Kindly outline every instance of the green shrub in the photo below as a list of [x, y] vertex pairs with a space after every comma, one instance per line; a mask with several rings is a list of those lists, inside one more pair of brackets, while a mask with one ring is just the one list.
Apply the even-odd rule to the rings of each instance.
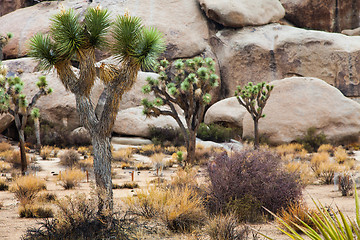
[[314, 127], [312, 127], [307, 130], [306, 135], [302, 138], [297, 139], [297, 142], [301, 143], [308, 152], [317, 152], [318, 148], [322, 145], [327, 143], [326, 135], [322, 132], [321, 133], [317, 133], [317, 129]]
[[217, 124], [212, 124], [206, 125], [205, 123], [201, 123], [197, 132], [197, 137], [203, 140], [207, 141], [222, 142], [226, 142], [230, 141], [230, 139], [241, 135], [242, 130], [238, 128], [233, 128], [225, 127], [221, 125]]
[[262, 205], [260, 201], [256, 198], [249, 194], [247, 194], [241, 198], [237, 199], [231, 200], [228, 202], [226, 212], [231, 212], [235, 214], [240, 222], [253, 222], [251, 223], [260, 222], [264, 220], [264, 218], [262, 214], [261, 215], [262, 209]]
[[154, 145], [162, 145], [160, 146], [168, 145], [179, 146], [183, 146], [185, 143], [183, 136], [180, 130], [175, 129], [171, 127], [167, 127], [163, 128], [159, 127], [152, 127], [148, 130], [150, 130], [150, 138]]

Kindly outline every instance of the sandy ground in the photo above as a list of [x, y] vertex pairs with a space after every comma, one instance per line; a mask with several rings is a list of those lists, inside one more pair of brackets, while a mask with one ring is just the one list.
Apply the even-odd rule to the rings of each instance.
[[[18, 203], [13, 194], [8, 191], [0, 191], [0, 201], [4, 205], [0, 212], [0, 240], [15, 240], [20, 239], [28, 227], [36, 226], [36, 223], [41, 220], [31, 219], [26, 219], [18, 217]], [[309, 206], [314, 206], [311, 198], [321, 201], [322, 205], [334, 207], [338, 206], [345, 214], [352, 218], [355, 216], [355, 210], [354, 197], [342, 197], [341, 194], [334, 185], [310, 185], [304, 189], [303, 194], [305, 199]], [[90, 175], [90, 182], [83, 181], [79, 187], [73, 190], [65, 190], [56, 182], [57, 176], [53, 175], [64, 169], [59, 163], [59, 159], [45, 160], [47, 161], [39, 160], [35, 163], [43, 169], [35, 174], [42, 178], [47, 180], [47, 192], [54, 193], [60, 198], [64, 196], [79, 193], [89, 193], [94, 185], [93, 176]], [[288, 239], [270, 224], [258, 224], [251, 226], [276, 240]], [[154, 171], [140, 171], [135, 173], [135, 181], [142, 187], [148, 186], [150, 181], [157, 178]], [[113, 180], [113, 183], [120, 184], [131, 181], [131, 170], [126, 170], [115, 167], [116, 176]], [[114, 200], [115, 204], [121, 204], [122, 198], [133, 195], [135, 191], [128, 189], [114, 189]], [[171, 179], [171, 175], [175, 173], [176, 168], [171, 168], [163, 171], [163, 177], [167, 179]], [[205, 178], [205, 170], [200, 168], [197, 175], [201, 178]], [[186, 239], [184, 236], [175, 239]], [[146, 162], [146, 158], [141, 160]]]

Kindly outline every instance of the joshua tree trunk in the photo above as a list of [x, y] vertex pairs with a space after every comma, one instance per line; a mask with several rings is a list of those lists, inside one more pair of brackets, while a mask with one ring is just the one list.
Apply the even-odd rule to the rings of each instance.
[[190, 130], [189, 133], [189, 137], [188, 141], [186, 145], [187, 149], [187, 159], [186, 163], [190, 163], [190, 164], [194, 163], [195, 159], [196, 141], [196, 133]]
[[20, 121], [20, 117], [18, 113], [14, 114], [13, 115], [15, 119], [15, 124], [18, 131], [19, 137], [19, 142], [21, 162], [21, 174], [24, 176], [27, 170], [27, 162], [25, 148], [25, 140], [24, 129], [26, 124], [27, 118], [27, 116], [22, 116], [22, 118]]
[[36, 139], [36, 149], [39, 151], [41, 147], [40, 131], [40, 127], [39, 118], [34, 118], [34, 124]]
[[254, 143], [254, 149], [258, 149], [259, 147], [259, 141], [258, 126], [258, 120], [260, 119], [254, 119], [254, 138], [255, 136]]
[[92, 140], [94, 155], [94, 170], [96, 183], [98, 194], [99, 205], [98, 205], [100, 212], [104, 209], [113, 209], [113, 196], [112, 189], [111, 166], [111, 158], [112, 160], [111, 150], [110, 137], [103, 137], [97, 134], [92, 135]]

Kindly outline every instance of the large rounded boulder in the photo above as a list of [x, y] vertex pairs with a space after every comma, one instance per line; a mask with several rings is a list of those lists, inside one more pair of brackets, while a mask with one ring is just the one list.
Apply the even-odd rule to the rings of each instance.
[[[271, 82], [274, 88], [263, 112], [267, 117], [259, 119], [259, 133], [268, 137], [270, 143], [277, 144], [288, 143], [303, 137], [309, 128], [316, 128], [318, 133], [323, 132], [330, 141], [337, 143], [342, 140], [349, 137], [358, 137], [360, 130], [360, 104], [346, 97], [337, 89], [331, 86], [322, 80], [315, 78], [292, 77]], [[246, 113], [243, 122], [243, 137], [254, 137], [253, 125], [253, 121], [250, 114]]]
[[237, 85], [244, 85], [251, 81], [256, 83], [266, 81], [270, 82], [279, 79], [296, 76], [305, 77], [314, 77], [319, 78], [338, 88], [347, 96], [360, 96], [360, 68], [357, 62], [360, 61], [360, 36], [347, 36], [336, 33], [329, 33], [311, 30], [307, 30], [278, 24], [270, 24], [259, 27], [247, 27], [240, 30], [223, 30], [218, 32], [212, 40], [214, 51], [220, 64], [222, 81], [225, 97], [233, 96]]
[[225, 26], [232, 27], [254, 26], [258, 25], [262, 25], [277, 21], [283, 18], [285, 14], [285, 10], [281, 4], [278, 0], [251, 0], [253, 1], [245, 0], [198, 0], [207, 17]]
[[233, 126], [242, 127], [243, 118], [246, 112], [247, 112], [245, 108], [241, 105], [239, 103], [236, 97], [230, 97], [232, 98], [227, 98], [217, 102], [210, 107], [206, 112], [204, 118], [204, 123], [208, 124], [215, 123], [228, 123], [228, 124]]

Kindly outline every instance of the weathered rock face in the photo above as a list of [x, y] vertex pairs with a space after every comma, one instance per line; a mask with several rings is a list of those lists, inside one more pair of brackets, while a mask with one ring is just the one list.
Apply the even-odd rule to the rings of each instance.
[[286, 11], [286, 19], [295, 24], [296, 27], [308, 28], [333, 32], [340, 32], [345, 29], [350, 29], [359, 27], [360, 7], [360, 1], [356, 0], [280, 0]]
[[[138, 107], [130, 108], [120, 111], [117, 116], [113, 130], [113, 132], [124, 135], [138, 136], [143, 137], [149, 137], [150, 133], [149, 129], [154, 126], [163, 128], [167, 127], [171, 127], [175, 129], [180, 129], [177, 123], [172, 117], [168, 116], [160, 116], [156, 118], [152, 117], [153, 118], [147, 118], [142, 112], [144, 107], [140, 106]], [[180, 118], [185, 125], [185, 119], [180, 116]]]
[[[124, 14], [127, 8], [132, 15], [141, 17], [145, 25], [157, 27], [163, 33], [167, 43], [167, 48], [165, 55], [168, 59], [194, 56], [199, 54], [204, 51], [207, 45], [206, 41], [209, 37], [206, 19], [202, 14], [196, 0], [169, 1], [165, 0], [161, 0], [147, 1], [143, 0], [129, 1], [119, 1], [105, 0], [100, 2], [103, 8], [107, 8], [111, 12], [111, 16], [114, 17], [118, 14]], [[60, 11], [60, 5], [55, 2], [43, 2], [33, 6], [18, 10], [0, 18], [1, 33], [13, 32], [14, 37], [3, 49], [5, 58], [16, 58], [26, 55], [28, 39], [38, 32], [48, 32], [51, 17]], [[82, 0], [66, 0], [61, 3], [67, 8], [73, 8], [82, 14], [89, 5]], [[90, 6], [96, 7], [97, 3], [93, 3]]]
[[232, 27], [254, 26], [267, 24], [271, 22], [277, 21], [284, 17], [286, 11], [278, 0], [254, 0], [250, 1], [246, 0], [224, 0], [220, 1], [216, 0], [199, 0], [201, 7], [206, 13], [207, 17], [225, 26]]
[[215, 123], [220, 122], [225, 122], [235, 126], [242, 127], [243, 118], [246, 112], [247, 112], [245, 108], [241, 105], [239, 103], [236, 97], [232, 97], [219, 101], [211, 106], [205, 113], [204, 122], [207, 124]]
[[[259, 133], [264, 134], [269, 137], [270, 142], [278, 144], [283, 143], [288, 143], [304, 136], [310, 127], [314, 127], [325, 134], [329, 140], [336, 142], [345, 137], [354, 136], [358, 137], [360, 129], [360, 104], [343, 96], [339, 90], [316, 78], [309, 78], [294, 77], [272, 82], [274, 89], [264, 109], [264, 113], [266, 117], [259, 120]], [[243, 136], [253, 136], [253, 121], [250, 114], [246, 113], [243, 122]]]
[[1, 133], [7, 129], [10, 125], [14, 119], [14, 117], [10, 114], [0, 114], [0, 133]]
[[16, 10], [18, 9], [26, 6], [26, 0], [0, 0], [0, 7], [1, 5], [0, 12], [0, 16], [2, 16], [6, 14]]
[[277, 24], [272, 24], [260, 27], [250, 27], [239, 30], [225, 30], [218, 32], [212, 40], [213, 46], [221, 67], [222, 75], [223, 95], [232, 97], [237, 85], [244, 85], [250, 81], [254, 82], [271, 81], [293, 76], [317, 77], [338, 88], [347, 96], [360, 96], [359, 77], [360, 65], [356, 63], [360, 60], [360, 37], [355, 36], [351, 37], [340, 34], [301, 29]]

